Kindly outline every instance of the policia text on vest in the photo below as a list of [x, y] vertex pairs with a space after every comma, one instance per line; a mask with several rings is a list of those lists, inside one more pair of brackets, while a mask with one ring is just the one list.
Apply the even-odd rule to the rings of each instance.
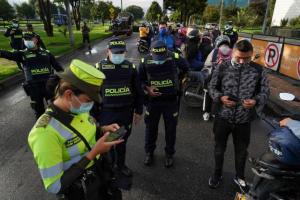
[[15, 61], [21, 63], [25, 78], [25, 82], [23, 84], [24, 89], [26, 93], [31, 99], [31, 106], [33, 109], [37, 118], [44, 113], [45, 110], [44, 99], [47, 100], [51, 98], [50, 94], [46, 91], [46, 83], [49, 78], [52, 73], [53, 75], [53, 70], [59, 71], [63, 71], [62, 66], [58, 63], [53, 55], [49, 51], [39, 48], [35, 50], [31, 50], [27, 49], [19, 51], [12, 52], [0, 50], [0, 57]]

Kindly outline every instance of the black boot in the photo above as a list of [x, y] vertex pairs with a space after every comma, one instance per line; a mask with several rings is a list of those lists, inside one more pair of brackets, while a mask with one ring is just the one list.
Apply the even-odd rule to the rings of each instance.
[[147, 153], [144, 161], [144, 165], [149, 166], [153, 164], [153, 154], [151, 153]]
[[174, 163], [173, 155], [171, 155], [167, 154], [166, 156], [165, 163], [165, 167], [168, 168], [172, 167]]

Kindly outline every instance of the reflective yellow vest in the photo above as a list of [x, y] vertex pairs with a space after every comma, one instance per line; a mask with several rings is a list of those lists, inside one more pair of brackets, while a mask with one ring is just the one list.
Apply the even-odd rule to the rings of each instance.
[[[60, 190], [61, 186], [60, 180], [65, 170], [69, 169], [73, 164], [78, 162], [81, 158], [87, 154], [88, 150], [82, 140], [74, 133], [54, 118], [44, 113], [38, 120], [28, 136], [28, 142], [32, 151], [43, 181], [45, 187], [48, 192], [57, 194]], [[83, 135], [90, 145], [92, 147], [96, 144], [96, 125], [94, 119], [87, 113], [75, 115], [70, 125]], [[93, 162], [90, 162], [87, 168], [93, 165]]]

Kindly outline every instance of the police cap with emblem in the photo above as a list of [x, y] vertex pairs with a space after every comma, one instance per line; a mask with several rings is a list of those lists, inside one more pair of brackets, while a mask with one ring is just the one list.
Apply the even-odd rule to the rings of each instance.
[[38, 35], [33, 32], [23, 32], [23, 36], [24, 40], [33, 40], [31, 39], [35, 37]]
[[110, 49], [112, 53], [122, 53], [126, 51], [126, 43], [122, 40], [118, 38], [114, 38], [110, 40], [108, 44], [108, 49]]
[[167, 58], [168, 54], [168, 52], [166, 44], [162, 41], [159, 40], [154, 42], [153, 43], [151, 46], [151, 53], [153, 60], [165, 60]]
[[65, 69], [63, 73], [59, 73], [58, 76], [63, 79], [70, 83], [75, 87], [80, 90], [85, 94], [89, 96], [90, 98], [99, 103], [101, 102], [100, 91], [100, 89], [104, 79], [105, 79], [105, 75], [93, 66], [84, 62], [80, 60], [74, 59], [71, 63], [69, 67]]

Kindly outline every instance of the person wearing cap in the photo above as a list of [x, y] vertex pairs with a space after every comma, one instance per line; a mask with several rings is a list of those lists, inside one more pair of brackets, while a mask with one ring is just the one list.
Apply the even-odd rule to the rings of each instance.
[[25, 50], [10, 52], [8, 51], [0, 50], [0, 58], [4, 58], [18, 62], [22, 64], [22, 69], [25, 76], [25, 81], [23, 84], [24, 89], [26, 93], [31, 99], [31, 106], [35, 112], [36, 119], [45, 111], [44, 100], [47, 100], [51, 98], [47, 92], [46, 88], [46, 84], [48, 79], [54, 70], [58, 72], [63, 70], [62, 66], [58, 63], [53, 55], [47, 50], [41, 48], [37, 45], [38, 39], [35, 34], [31, 32], [27, 32], [27, 33], [23, 35], [24, 41], [26, 48]]
[[143, 110], [143, 91], [140, 85], [135, 65], [127, 60], [126, 59], [126, 43], [118, 38], [114, 38], [108, 42], [107, 58], [96, 64], [96, 68], [105, 74], [106, 78], [101, 90], [101, 96], [103, 97], [103, 101], [101, 105], [101, 111], [98, 116], [102, 117], [99, 120], [100, 125], [105, 125], [113, 123], [117, 123], [121, 126], [125, 126], [126, 132], [123, 138], [125, 142], [117, 146], [112, 154], [113, 159], [117, 170], [122, 174], [129, 177], [132, 176], [132, 172], [126, 165], [126, 144], [131, 132], [133, 121], [136, 125], [141, 118]]
[[43, 41], [40, 36], [40, 35], [35, 32], [34, 33], [34, 29], [31, 23], [28, 23], [26, 26], [27, 30], [26, 28], [26, 32], [23, 33], [23, 35], [26, 35], [27, 32], [35, 34], [38, 40], [38, 43], [37, 43], [39, 47], [43, 48], [41, 49], [46, 49], [46, 47]]
[[22, 29], [20, 29], [19, 24], [17, 20], [13, 19], [12, 22], [11, 26], [8, 27], [4, 34], [5, 37], [10, 37], [10, 44], [12, 49], [15, 50], [15, 51], [24, 49], [22, 38]]
[[166, 142], [165, 153], [166, 154], [165, 167], [171, 167], [173, 164], [173, 156], [175, 152], [176, 130], [178, 115], [180, 88], [180, 84], [181, 80], [188, 70], [187, 62], [177, 53], [174, 53], [167, 50], [166, 44], [162, 41], [156, 41], [152, 43], [150, 55], [149, 55], [141, 59], [138, 71], [142, 86], [147, 96], [145, 118], [146, 129], [145, 138], [145, 147], [146, 157], [143, 163], [148, 166], [152, 164], [154, 151], [156, 147], [156, 143], [158, 132], [158, 126], [161, 114], [163, 115], [165, 126], [165, 138]]
[[[46, 111], [37, 121], [30, 132], [28, 138], [28, 142], [39, 170], [45, 189], [50, 193], [56, 194], [61, 199], [70, 199], [75, 200], [90, 199], [88, 200], [109, 199], [106, 190], [101, 188], [101, 184], [95, 180], [105, 183], [99, 175], [103, 172], [100, 167], [96, 166], [101, 160], [104, 153], [109, 151], [112, 146], [120, 144], [122, 140], [108, 142], [109, 132], [114, 132], [120, 127], [116, 124], [101, 127], [97, 126], [94, 118], [90, 116], [89, 112], [95, 102], [101, 103], [101, 98], [99, 94], [100, 88], [105, 78], [104, 74], [94, 68], [93, 66], [79, 60], [73, 60], [68, 68], [63, 73], [59, 73], [60, 80], [56, 88], [56, 95], [54, 101], [49, 106]], [[95, 189], [91, 190], [92, 185]]]
[[91, 50], [90, 39], [89, 35], [90, 31], [90, 28], [88, 27], [86, 22], [84, 22], [84, 24], [81, 29], [82, 35], [82, 42], [83, 44], [87, 43], [88, 45], [89, 52], [91, 55]]

